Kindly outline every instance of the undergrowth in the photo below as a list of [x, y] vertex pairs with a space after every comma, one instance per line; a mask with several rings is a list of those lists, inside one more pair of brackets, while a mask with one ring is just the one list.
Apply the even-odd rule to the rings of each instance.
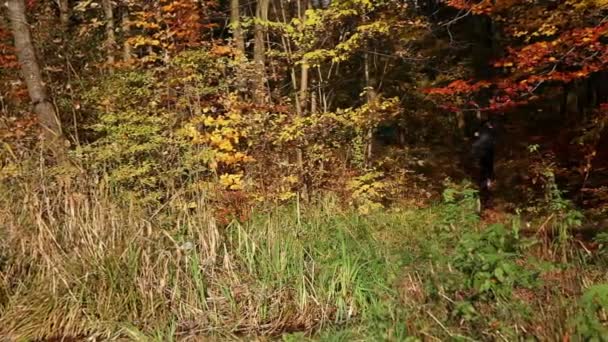
[[287, 205], [253, 213], [248, 221], [220, 225], [208, 211], [202, 193], [197, 203], [181, 201], [152, 210], [115, 200], [110, 188], [42, 183], [33, 188], [2, 184], [1, 221], [0, 336], [23, 340], [61, 336], [86, 336], [104, 340], [122, 338], [134, 340], [184, 340], [210, 336], [222, 339], [247, 339], [253, 336], [275, 336], [287, 341], [314, 340], [341, 341], [364, 340], [410, 341], [425, 339], [483, 340], [533, 338], [554, 340], [566, 336], [602, 340], [606, 335], [605, 274], [599, 269], [602, 264], [573, 259], [564, 262], [533, 253], [537, 241], [522, 238], [517, 220], [486, 226], [475, 215], [475, 195], [466, 185], [448, 189], [442, 202], [423, 209], [394, 208], [363, 215], [355, 210], [343, 210], [331, 195], [305, 207]]

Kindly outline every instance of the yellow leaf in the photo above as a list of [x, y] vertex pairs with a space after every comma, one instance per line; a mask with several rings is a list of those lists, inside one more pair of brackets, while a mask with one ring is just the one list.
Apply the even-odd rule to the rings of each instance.
[[216, 134], [212, 134], [210, 137], [210, 141], [214, 144], [217, 145], [221, 144], [221, 142], [225, 139], [221, 136]]
[[221, 149], [227, 151], [231, 151], [234, 149], [232, 144], [229, 140], [225, 139], [226, 140], [222, 140], [218, 146]]
[[212, 126], [214, 123], [214, 119], [215, 118], [211, 117], [206, 116], [203, 121], [204, 125], [208, 126]]
[[279, 199], [283, 201], [289, 200], [290, 199], [294, 197], [295, 197], [296, 194], [294, 192], [288, 191], [289, 192], [285, 192], [279, 195]]
[[238, 190], [242, 189], [242, 175], [240, 174], [224, 174], [220, 176], [219, 183], [225, 187], [232, 190]]

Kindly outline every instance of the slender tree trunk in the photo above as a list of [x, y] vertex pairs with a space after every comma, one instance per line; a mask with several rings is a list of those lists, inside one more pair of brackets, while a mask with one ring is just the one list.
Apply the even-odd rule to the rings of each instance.
[[106, 22], [105, 24], [106, 32], [106, 39], [107, 59], [107, 63], [111, 66], [115, 61], [116, 41], [115, 32], [114, 17], [113, 8], [111, 0], [102, 0], [102, 5]]
[[[365, 52], [364, 55], [364, 68], [366, 89], [366, 93], [367, 101], [371, 108], [376, 100], [377, 94], [375, 89], [376, 83], [375, 78], [374, 78], [370, 69], [369, 53]], [[373, 156], [373, 137], [374, 125], [370, 125], [367, 130], [365, 138], [365, 166], [368, 167], [371, 165], [371, 160]]]
[[307, 112], [308, 108], [309, 82], [309, 66], [305, 58], [302, 61], [300, 73], [300, 82], [299, 99], [300, 105], [302, 109], [303, 114]]
[[[299, 146], [296, 150], [296, 160], [299, 176], [302, 183], [302, 187], [299, 195], [306, 203], [309, 199], [309, 193], [308, 180], [304, 171], [304, 150]], [[301, 99], [301, 93], [298, 89], [298, 81], [297, 70], [295, 66], [290, 67], [290, 75], [294, 97], [296, 116], [303, 116], [305, 109], [300, 101]], [[293, 65], [293, 53], [291, 43], [285, 36], [281, 36], [282, 45], [287, 56], [288, 61]], [[283, 0], [279, 0], [280, 10], [280, 17], [286, 25], [288, 22], [286, 11]], [[303, 74], [301, 69], [300, 80], [302, 80], [302, 76], [305, 75], [305, 83], [307, 88], [308, 80], [308, 76], [307, 72]], [[298, 0], [298, 16], [300, 19], [302, 14], [300, 5], [302, 0]], [[275, 14], [279, 17], [279, 13]]]
[[[308, 109], [308, 95], [309, 73], [309, 66], [305, 58], [301, 61], [300, 78], [300, 88], [298, 96], [299, 100], [298, 101], [300, 108], [298, 115], [301, 116], [305, 115]], [[310, 197], [309, 177], [304, 171], [304, 154], [302, 149], [297, 149], [297, 163], [303, 182], [303, 187], [302, 192], [304, 201], [309, 201]], [[298, 17], [303, 23], [306, 19], [305, 16], [305, 12], [308, 6], [308, 0], [298, 0]]]
[[235, 58], [239, 70], [236, 81], [236, 85], [238, 93], [242, 93], [247, 89], [244, 68], [241, 67], [246, 60], [244, 36], [242, 26], [241, 28], [240, 13], [240, 4], [239, 0], [230, 0], [230, 20], [234, 44], [235, 50], [236, 48]]
[[45, 140], [47, 140], [51, 149], [58, 155], [63, 153], [61, 124], [52, 104], [48, 99], [47, 94], [36, 57], [27, 20], [25, 13], [26, 10], [24, 0], [8, 0], [6, 3], [17, 55], [23, 76], [25, 80], [30, 98], [33, 104], [34, 110], [42, 127]]
[[121, 17], [121, 26], [123, 37], [123, 61], [128, 62], [132, 59], [132, 48], [128, 40], [130, 35], [131, 27], [128, 8], [124, 8]]
[[57, 0], [57, 4], [59, 9], [60, 17], [60, 22], [63, 28], [66, 29], [68, 28], [69, 24], [70, 17], [70, 13], [69, 0]]
[[316, 112], [317, 108], [321, 107], [322, 112], [325, 113], [328, 111], [326, 98], [327, 98], [323, 85], [324, 83], [324, 79], [321, 68], [320, 66], [317, 66], [317, 73], [318, 71], [317, 82], [316, 101], [314, 110], [313, 110], [311, 105], [311, 110], [314, 114]]
[[318, 109], [318, 96], [317, 92], [313, 91], [311, 91], [310, 94], [310, 101], [311, 103], [310, 108], [310, 112], [313, 114], [317, 113]]
[[230, 21], [232, 28], [232, 33], [235, 47], [237, 51], [238, 57], [245, 57], [245, 45], [243, 31], [241, 26], [240, 17], [240, 5], [239, 0], [230, 0]]
[[[308, 99], [309, 77], [309, 65], [305, 57], [301, 60], [300, 79], [299, 100], [303, 115], [308, 109]], [[303, 23], [306, 19], [305, 12], [308, 6], [308, 0], [298, 0], [298, 17]]]
[[265, 54], [266, 50], [265, 45], [265, 23], [268, 19], [269, 0], [258, 0], [256, 11], [256, 20], [259, 21], [255, 24], [254, 31], [254, 61], [255, 65], [254, 96], [256, 103], [260, 104], [265, 102]]
[[[296, 93], [295, 99], [295, 104], [296, 114], [301, 117], [302, 114], [302, 109], [300, 105], [299, 98], [297, 95], [297, 78], [295, 65], [290, 68], [290, 77], [292, 85], [293, 92]], [[289, 63], [293, 65], [291, 42], [283, 35], [281, 35], [281, 41]], [[281, 17], [284, 24], [288, 23], [286, 12], [283, 0], [280, 0], [279, 2], [281, 13]], [[275, 16], [279, 17], [278, 12]], [[275, 13], [276, 11], [276, 5], [275, 8]]]

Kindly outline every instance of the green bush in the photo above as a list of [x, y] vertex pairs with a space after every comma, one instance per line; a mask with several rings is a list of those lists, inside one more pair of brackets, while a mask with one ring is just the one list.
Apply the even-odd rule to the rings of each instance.
[[500, 224], [489, 225], [482, 233], [475, 232], [467, 233], [461, 238], [454, 257], [454, 266], [466, 275], [468, 286], [474, 289], [477, 295], [484, 296], [490, 295], [495, 296], [507, 297], [516, 286], [531, 286], [536, 278], [535, 274], [524, 269], [515, 262], [521, 255], [521, 242], [517, 230], [509, 230]]
[[465, 181], [460, 184], [453, 183], [449, 178], [444, 181], [445, 189], [442, 194], [443, 204], [441, 207], [441, 211], [442, 221], [445, 226], [453, 226], [456, 224], [464, 226], [471, 226], [475, 224], [479, 221], [479, 217], [476, 212], [478, 204], [477, 195], [477, 191], [471, 187], [471, 182]]
[[579, 313], [574, 321], [576, 328], [576, 333], [586, 341], [596, 342], [599, 341], [608, 341], [608, 284], [600, 284], [591, 287], [584, 292], [580, 300], [579, 307]]
[[[235, 120], [222, 120], [223, 127], [218, 128], [214, 121], [229, 112], [228, 80], [220, 75], [227, 69], [222, 58], [214, 57], [204, 50], [184, 52], [172, 59], [169, 65], [162, 68], [117, 71], [90, 88], [83, 96], [85, 107], [93, 112], [92, 119], [88, 126], [89, 131], [88, 138], [92, 142], [81, 146], [74, 152], [88, 171], [103, 179], [112, 187], [123, 193], [147, 202], [161, 200], [165, 193], [172, 193], [174, 189], [203, 180], [208, 180], [215, 174], [220, 149], [203, 139], [196, 140], [204, 135], [226, 144], [221, 129], [238, 130], [234, 127]], [[237, 151], [239, 147], [230, 145], [230, 151]]]

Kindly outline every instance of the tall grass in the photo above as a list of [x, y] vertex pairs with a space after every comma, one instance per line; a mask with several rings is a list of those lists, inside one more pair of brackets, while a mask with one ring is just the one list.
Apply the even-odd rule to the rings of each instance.
[[[302, 211], [299, 205], [276, 207], [269, 211], [253, 213], [249, 221], [218, 225], [201, 193], [187, 198], [178, 194], [162, 207], [151, 208], [135, 201], [128, 202], [113, 190], [93, 182], [55, 184], [45, 181], [0, 184], [0, 255], [0, 336], [12, 340], [32, 340], [57, 336], [158, 341], [250, 338], [254, 336], [280, 336], [286, 341], [317, 339], [329, 341], [381, 340], [396, 341], [414, 340], [412, 335], [427, 340], [511, 340], [532, 337], [550, 341], [572, 335], [580, 325], [595, 334], [604, 318], [580, 313], [598, 311], [588, 304], [585, 311], [575, 304], [586, 287], [608, 281], [601, 259], [591, 256], [566, 262], [544, 257], [501, 225], [483, 227], [474, 213], [474, 197], [465, 191], [429, 208], [379, 212], [366, 216], [343, 210], [329, 196]], [[513, 242], [517, 253], [506, 253], [502, 249]], [[525, 282], [528, 273], [538, 275], [538, 282]]]
[[203, 199], [196, 206], [172, 205], [151, 212], [133, 204], [118, 203], [109, 191], [99, 186], [92, 189], [43, 185], [36, 189], [6, 185], [0, 216], [2, 240], [2, 277], [0, 285], [0, 335], [15, 338], [40, 338], [52, 336], [80, 336], [150, 338], [182, 337], [206, 335], [274, 334], [287, 331], [311, 331], [327, 324], [340, 324], [360, 318], [385, 293], [387, 273], [383, 251], [375, 246], [370, 232], [338, 214], [337, 208], [327, 201], [301, 222], [294, 208], [287, 207], [264, 214], [258, 214], [248, 223], [233, 222], [220, 228], [206, 210]]

